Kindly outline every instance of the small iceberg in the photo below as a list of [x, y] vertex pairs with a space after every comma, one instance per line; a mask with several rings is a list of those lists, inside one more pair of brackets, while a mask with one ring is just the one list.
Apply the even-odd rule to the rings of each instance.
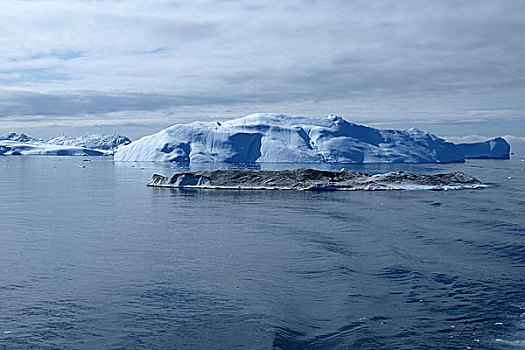
[[481, 181], [467, 174], [460, 172], [430, 175], [401, 171], [373, 175], [349, 171], [344, 168], [337, 172], [300, 168], [302, 169], [273, 171], [261, 170], [238, 170], [234, 169], [176, 173], [169, 178], [155, 173], [147, 186], [156, 187], [183, 188], [212, 189], [265, 190], [339, 191], [348, 191], [365, 190], [369, 191], [392, 190], [434, 190], [467, 189], [486, 187]]
[[498, 137], [484, 142], [470, 143], [460, 143], [456, 145], [465, 153], [465, 159], [510, 159], [510, 146], [505, 139]]
[[0, 136], [0, 155], [8, 156], [11, 155], [35, 155], [58, 156], [102, 156], [111, 155], [114, 149], [119, 146], [127, 144], [131, 142], [130, 138], [117, 134], [110, 135], [102, 134], [84, 135], [80, 137], [61, 136], [45, 140], [32, 137], [22, 133], [9, 132]]
[[0, 156], [32, 155], [53, 156], [101, 156], [108, 155], [109, 151], [91, 149], [82, 147], [59, 145], [43, 143], [38, 143], [22, 142], [6, 140], [0, 140]]

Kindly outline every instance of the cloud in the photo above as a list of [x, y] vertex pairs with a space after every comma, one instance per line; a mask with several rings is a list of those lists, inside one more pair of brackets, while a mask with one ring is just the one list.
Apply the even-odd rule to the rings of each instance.
[[268, 1], [256, 4], [250, 1], [195, 1], [141, 0], [114, 1], [46, 0], [24, 1], [4, 0], [0, 17], [0, 119], [14, 121], [34, 117], [34, 122], [52, 126], [67, 118], [78, 118], [79, 124], [105, 122], [115, 114], [128, 113], [130, 124], [139, 114], [155, 120], [170, 116], [172, 121], [187, 120], [187, 115], [199, 119], [237, 116], [259, 111], [287, 111], [292, 114], [324, 115], [330, 113], [340, 114], [360, 122], [375, 123], [407, 123], [407, 127], [417, 123], [484, 121], [512, 122], [523, 117], [525, 85], [525, 42], [525, 4], [521, 1], [445, 1], [424, 3], [413, 1]]

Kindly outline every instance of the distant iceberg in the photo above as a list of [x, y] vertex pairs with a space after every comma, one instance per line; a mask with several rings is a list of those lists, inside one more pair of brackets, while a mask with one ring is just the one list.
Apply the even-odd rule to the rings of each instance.
[[0, 141], [7, 141], [28, 142], [35, 141], [40, 142], [44, 140], [34, 138], [29, 136], [24, 133], [9, 132], [2, 135], [0, 135]]
[[108, 134], [96, 133], [98, 134], [85, 135], [78, 137], [66, 136], [64, 135], [46, 140], [45, 142], [50, 144], [74, 146], [87, 148], [91, 149], [106, 150], [112, 150], [122, 145], [128, 144], [132, 141], [128, 137], [117, 134], [107, 135]]
[[465, 158], [470, 159], [510, 159], [510, 146], [505, 139], [498, 137], [484, 142], [470, 143], [461, 143], [456, 145], [465, 153]]
[[62, 156], [103, 156], [108, 154], [108, 152], [80, 147], [49, 144], [45, 143], [37, 143], [21, 142], [6, 140], [0, 140], [0, 156], [30, 155]]
[[0, 155], [37, 155], [70, 156], [98, 156], [111, 155], [114, 148], [131, 142], [129, 138], [117, 134], [111, 135], [101, 134], [85, 135], [80, 137], [62, 136], [45, 140], [32, 137], [22, 133], [10, 132], [0, 136]]
[[348, 122], [340, 117], [331, 115], [326, 118], [306, 117], [296, 117], [279, 114], [253, 114], [245, 117], [222, 122], [197, 122], [176, 125], [118, 148], [115, 152], [114, 160], [119, 161], [204, 162], [279, 162], [302, 163], [438, 163], [461, 162], [465, 160], [463, 151], [454, 144], [428, 132], [413, 128], [406, 130], [380, 130]]
[[343, 169], [338, 172], [334, 172], [302, 168], [304, 169], [272, 171], [238, 169], [205, 171], [182, 173], [177, 173], [170, 177], [155, 174], [148, 186], [157, 187], [215, 189], [264, 190], [295, 190], [326, 191], [335, 190], [344, 191], [367, 190], [371, 191], [386, 190], [443, 190], [485, 187], [480, 181], [470, 175], [460, 172], [431, 175], [400, 171], [373, 175], [353, 172]]

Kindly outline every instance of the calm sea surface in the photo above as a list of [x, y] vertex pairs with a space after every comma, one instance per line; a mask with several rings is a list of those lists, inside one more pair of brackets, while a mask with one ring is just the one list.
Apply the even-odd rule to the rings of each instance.
[[[525, 164], [520, 157], [507, 161], [469, 161], [465, 164], [419, 165], [345, 166], [350, 169], [374, 173], [401, 169], [429, 173], [462, 170], [492, 185], [486, 189], [454, 191], [326, 192], [179, 190], [145, 187], [153, 172], [169, 175], [178, 169], [169, 164], [137, 163], [113, 163], [110, 158], [52, 157], [0, 157], [0, 349], [516, 349], [525, 348]], [[293, 168], [298, 164], [284, 164], [274, 168]]]

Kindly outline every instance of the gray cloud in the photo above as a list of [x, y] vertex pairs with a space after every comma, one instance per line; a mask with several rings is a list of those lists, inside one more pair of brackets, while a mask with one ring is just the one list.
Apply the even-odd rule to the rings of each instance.
[[[511, 124], [523, 117], [525, 85], [525, 4], [521, 1], [451, 1], [429, 2], [407, 1], [269, 1], [257, 4], [249, 1], [173, 1], [161, 0], [139, 1], [21, 1], [6, 0], [0, 18], [0, 119], [0, 127], [34, 124], [51, 126], [77, 119], [77, 125], [111, 123], [108, 119], [116, 118], [115, 123], [166, 123], [191, 120], [224, 118], [262, 111], [279, 111], [296, 114], [320, 115], [337, 112], [356, 121], [379, 125], [459, 123], [477, 120]], [[475, 114], [476, 109], [490, 112]]]

